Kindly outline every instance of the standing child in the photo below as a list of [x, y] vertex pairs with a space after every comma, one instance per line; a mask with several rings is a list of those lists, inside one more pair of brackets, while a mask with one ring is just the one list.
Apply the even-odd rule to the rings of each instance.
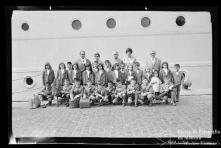
[[179, 102], [180, 93], [181, 89], [181, 84], [183, 81], [184, 80], [184, 76], [182, 72], [180, 72], [180, 65], [179, 64], [175, 64], [174, 66], [175, 70], [173, 73], [173, 76], [175, 85], [178, 85], [175, 90], [176, 90], [176, 98], [175, 102]]
[[64, 63], [60, 63], [59, 66], [59, 68], [57, 74], [57, 80], [59, 83], [59, 85], [63, 86], [64, 82], [64, 79], [68, 79], [68, 71], [67, 71]]
[[122, 78], [122, 74], [120, 70], [119, 64], [117, 63], [115, 63], [113, 69], [114, 67], [113, 75], [114, 81], [112, 81], [116, 84], [119, 79], [122, 83], [123, 82]]
[[152, 80], [151, 79], [153, 76], [151, 69], [148, 67], [147, 67], [144, 72], [144, 73], [143, 77], [147, 79], [148, 83]]
[[125, 64], [123, 63], [120, 64], [121, 80], [122, 84], [124, 85], [126, 81], [127, 77], [127, 72], [125, 68]]
[[47, 82], [45, 85], [44, 89], [39, 93], [40, 101], [41, 99], [41, 104], [43, 104], [43, 108], [46, 108], [47, 103], [46, 105], [45, 101], [49, 101], [49, 103], [47, 104], [51, 105], [52, 103], [53, 96], [52, 93], [52, 89], [51, 85]]
[[137, 84], [135, 79], [133, 78], [132, 78], [129, 85], [128, 85], [127, 89], [128, 103], [129, 104], [131, 105], [134, 101], [135, 107], [137, 107], [138, 95], [139, 88], [138, 84]]
[[96, 103], [96, 98], [94, 94], [95, 90], [95, 86], [91, 84], [93, 83], [91, 82], [93, 81], [89, 80], [88, 79], [87, 84], [88, 85], [84, 86], [84, 93], [83, 98], [89, 99], [90, 100], [90, 104], [92, 104]]
[[132, 80], [130, 79], [135, 79], [135, 81], [137, 81], [136, 78], [136, 72], [133, 71], [133, 65], [128, 65], [128, 70], [126, 74], [127, 78], [125, 79], [130, 82]]
[[88, 64], [86, 66], [86, 70], [84, 71], [82, 75], [83, 85], [87, 85], [87, 82], [89, 81], [93, 82], [91, 83], [94, 84], [95, 78], [94, 72], [92, 71], [91, 66], [92, 65]]
[[103, 64], [99, 64], [98, 67], [98, 71], [95, 75], [95, 85], [99, 85], [99, 84], [106, 87], [107, 85], [107, 81], [108, 83], [107, 78], [107, 74], [105, 70], [104, 69]]
[[112, 67], [110, 61], [109, 60], [105, 60], [105, 68], [106, 66], [105, 70], [107, 75], [107, 82], [111, 82], [109, 81], [114, 82], [114, 72], [112, 71]]
[[55, 76], [54, 72], [49, 62], [46, 62], [45, 67], [44, 65], [44, 70], [42, 76], [43, 85], [45, 86], [47, 82], [48, 84], [49, 82], [49, 86], [50, 85], [54, 82]]
[[143, 72], [140, 68], [140, 63], [139, 62], [135, 62], [136, 72], [136, 77], [137, 83], [140, 87], [141, 86], [143, 78]]
[[124, 85], [122, 85], [122, 81], [118, 79], [117, 81], [117, 85], [114, 93], [114, 100], [112, 102], [113, 104], [117, 104], [121, 102], [122, 102], [122, 106], [125, 106], [126, 100], [126, 86]]
[[72, 77], [73, 81], [76, 79], [80, 80], [80, 81], [82, 85], [82, 74], [77, 63], [75, 63], [73, 64], [73, 68]]
[[155, 97], [159, 95], [160, 93], [160, 86], [162, 82], [161, 81], [159, 77], [158, 71], [156, 70], [154, 70], [154, 76], [152, 77], [148, 87], [151, 87], [152, 86], [154, 93]]
[[79, 103], [81, 96], [82, 98], [83, 92], [83, 86], [81, 86], [81, 83], [79, 79], [75, 79], [75, 85], [72, 86], [70, 93], [70, 102], [69, 103], [73, 101], [74, 103], [75, 101], [74, 105], [76, 102], [78, 108], [79, 105]]
[[67, 79], [64, 80], [64, 85], [61, 92], [61, 97], [65, 99], [66, 103], [67, 108], [69, 106], [70, 92], [72, 88], [72, 86], [70, 84], [69, 80]]
[[73, 84], [73, 76], [72, 78], [73, 72], [73, 66], [71, 62], [67, 62], [67, 67], [68, 75], [68, 79], [71, 84]]

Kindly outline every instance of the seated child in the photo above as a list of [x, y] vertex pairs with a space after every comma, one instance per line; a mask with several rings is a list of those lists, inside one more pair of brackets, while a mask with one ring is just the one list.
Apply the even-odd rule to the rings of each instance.
[[114, 95], [115, 89], [114, 83], [111, 81], [109, 81], [108, 84], [107, 88], [105, 90], [105, 98], [104, 99], [106, 103], [112, 103], [114, 99]]
[[41, 100], [41, 104], [43, 104], [43, 106], [41, 107], [46, 108], [46, 105], [44, 101], [48, 100], [50, 102], [47, 104], [51, 105], [52, 103], [53, 96], [52, 93], [52, 87], [51, 86], [47, 81], [44, 88], [39, 94], [40, 100]]
[[90, 104], [94, 104], [96, 100], [95, 101], [96, 97], [94, 94], [95, 88], [95, 86], [91, 84], [93, 83], [91, 82], [93, 81], [89, 80], [88, 79], [87, 84], [88, 85], [84, 86], [84, 93], [83, 98], [88, 99], [90, 100]]
[[126, 100], [125, 101], [126, 97], [126, 86], [121, 83], [123, 82], [119, 79], [117, 80], [117, 84], [114, 94], [114, 100], [111, 102], [114, 104], [116, 104], [122, 101], [122, 105], [125, 106]]
[[160, 94], [160, 86], [162, 82], [161, 81], [159, 77], [158, 71], [156, 69], [154, 72], [154, 75], [151, 79], [150, 83], [149, 84], [149, 88], [151, 85], [154, 92], [154, 95], [157, 96]]
[[69, 80], [67, 79], [64, 80], [64, 85], [61, 91], [61, 97], [65, 99], [66, 101], [66, 106], [68, 107], [69, 106], [70, 92], [72, 88], [72, 86], [70, 84]]
[[181, 83], [183, 82], [184, 78], [184, 76], [182, 72], [180, 72], [180, 65], [179, 64], [175, 64], [174, 66], [175, 70], [172, 74], [173, 74], [173, 78], [174, 78], [175, 85], [178, 85], [175, 90], [176, 90], [176, 98], [175, 102], [179, 102], [180, 93], [181, 89]]
[[70, 93], [70, 101], [77, 101], [75, 100], [79, 101], [83, 94], [83, 86], [81, 86], [81, 81], [79, 79], [75, 79], [75, 83], [72, 87]]
[[171, 104], [175, 106], [176, 105], [175, 98], [175, 91], [177, 90], [173, 89], [174, 84], [169, 80], [171, 79], [164, 79], [164, 82], [161, 86], [161, 90], [160, 91], [161, 93], [169, 91], [167, 92], [169, 93], [167, 93], [161, 97], [163, 97], [163, 100], [167, 101], [165, 102], [168, 103], [168, 98], [171, 98]]
[[137, 84], [135, 79], [133, 78], [132, 78], [130, 83], [127, 88], [127, 91], [128, 103], [131, 105], [134, 101], [135, 107], [137, 107], [137, 101], [139, 88], [138, 84]]
[[95, 92], [94, 93], [96, 102], [100, 102], [99, 103], [98, 105], [100, 106], [104, 103], [102, 102], [107, 102], [110, 100], [106, 100], [105, 97], [105, 88], [102, 84], [98, 84], [96, 88], [95, 87]]
[[141, 95], [140, 99], [138, 99], [138, 101], [141, 100], [141, 102], [142, 100], [141, 105], [143, 101], [143, 104], [146, 102], [146, 103], [149, 102], [150, 107], [152, 104], [152, 98], [153, 97], [149, 96], [153, 94], [152, 86], [151, 88], [148, 84], [148, 79], [146, 78], [144, 78], [142, 82], [141, 89]]

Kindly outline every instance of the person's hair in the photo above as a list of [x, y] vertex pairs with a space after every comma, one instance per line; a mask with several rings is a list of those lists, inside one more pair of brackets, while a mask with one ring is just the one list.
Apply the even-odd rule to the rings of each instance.
[[80, 55], [82, 51], [83, 52], [85, 53], [84, 49], [83, 51], [82, 49], [80, 52]]
[[163, 65], [166, 64], [167, 66], [167, 70], [169, 67], [168, 62], [163, 61], [165, 62], [162, 63], [162, 67], [163, 69]]
[[174, 67], [176, 67], [180, 68], [180, 65], [179, 64], [175, 64]]
[[[99, 62], [98, 67], [100, 66], [101, 66], [104, 71], [104, 67], [102, 63], [100, 63]], [[100, 68], [98, 68], [98, 69], [99, 69]]]
[[134, 67], [132, 64], [131, 64], [130, 63], [127, 67], [128, 70], [131, 65], [133, 71]]
[[91, 64], [86, 64], [85, 67], [89, 67], [90, 69], [88, 70], [92, 71], [92, 69]]
[[153, 74], [157, 73], [158, 75], [159, 78], [159, 74], [158, 70], [154, 70]]
[[64, 65], [64, 69], [66, 69], [66, 67], [64, 63], [62, 61], [59, 65], [59, 71], [61, 69], [60, 66], [63, 65]]
[[68, 61], [70, 62], [67, 62], [68, 65], [72, 65], [72, 62]]
[[49, 62], [46, 62], [44, 67], [46, 70], [46, 66], [49, 66], [49, 69], [52, 70], [52, 68]]
[[75, 65], [76, 65], [76, 69], [79, 70], [79, 65], [76, 63], [75, 62], [72, 66], [72, 68], [73, 70]]
[[105, 64], [109, 64], [111, 68], [111, 64], [110, 60], [105, 60], [104, 64], [105, 62]]
[[127, 48], [126, 50], [126, 54], [128, 52], [130, 52], [132, 55], [133, 51], [131, 48]]
[[148, 80], [145, 76], [143, 79], [144, 80]]
[[114, 64], [114, 69], [118, 66], [119, 67], [121, 66], [117, 63]]
[[117, 83], [121, 82], [121, 83], [123, 82], [119, 79], [116, 80]]
[[135, 62], [135, 65], [139, 67], [140, 65], [140, 63], [139, 62]]
[[76, 82], [80, 82], [80, 79], [79, 78], [75, 78], [74, 81]]
[[131, 82], [134, 81], [136, 82], [136, 80], [137, 79], [133, 78], [132, 77]]
[[100, 57], [100, 54], [99, 53], [95, 53], [94, 56], [96, 56]]

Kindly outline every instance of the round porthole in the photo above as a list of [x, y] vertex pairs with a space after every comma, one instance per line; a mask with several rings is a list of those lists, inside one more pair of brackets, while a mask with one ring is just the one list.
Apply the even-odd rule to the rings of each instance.
[[143, 17], [141, 20], [141, 25], [144, 27], [148, 27], [150, 25], [151, 21], [148, 17]]
[[176, 24], [179, 26], [183, 26], [185, 23], [185, 18], [182, 16], [178, 16], [176, 20]]
[[82, 26], [81, 22], [78, 20], [74, 20], [72, 23], [72, 28], [76, 30], [79, 30]]
[[23, 31], [27, 31], [29, 28], [29, 27], [28, 23], [22, 23], [21, 27]]
[[33, 78], [30, 76], [25, 76], [24, 79], [24, 83], [27, 88], [31, 88], [35, 86], [35, 82]]
[[111, 18], [109, 18], [106, 22], [107, 27], [111, 29], [114, 28], [115, 28], [116, 24], [116, 23], [115, 19]]

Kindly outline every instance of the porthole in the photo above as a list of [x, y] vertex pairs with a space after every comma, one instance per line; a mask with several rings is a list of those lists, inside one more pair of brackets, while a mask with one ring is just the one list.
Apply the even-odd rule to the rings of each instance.
[[24, 83], [27, 88], [33, 88], [35, 86], [35, 82], [33, 78], [30, 76], [25, 76], [24, 79]]
[[185, 23], [185, 18], [182, 16], [178, 16], [176, 19], [176, 24], [179, 26], [183, 26]]
[[81, 29], [82, 25], [80, 20], [73, 20], [72, 24], [72, 28], [76, 30], [77, 30]]
[[111, 18], [109, 18], [106, 22], [107, 27], [111, 29], [114, 28], [115, 28], [116, 24], [116, 23], [115, 19]]
[[28, 23], [22, 23], [21, 27], [23, 31], [27, 31], [29, 28], [29, 27]]
[[150, 26], [151, 20], [147, 17], [143, 17], [141, 20], [141, 25], [144, 27], [146, 27]]

